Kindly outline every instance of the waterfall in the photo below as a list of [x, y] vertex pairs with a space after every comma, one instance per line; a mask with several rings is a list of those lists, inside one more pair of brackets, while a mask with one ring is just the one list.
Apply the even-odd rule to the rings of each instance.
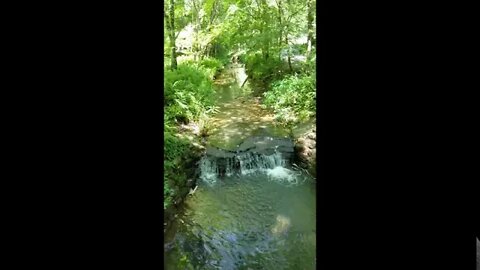
[[225, 176], [240, 175], [247, 175], [259, 173], [266, 174], [270, 180], [291, 183], [297, 183], [297, 173], [287, 168], [287, 161], [280, 152], [276, 152], [270, 155], [249, 152], [245, 152], [231, 157], [219, 158], [206, 155], [201, 159], [199, 164], [201, 173], [200, 175], [200, 179], [210, 185], [214, 185], [218, 179]]
[[278, 166], [285, 167], [285, 162], [280, 152], [277, 152], [271, 155], [265, 155], [253, 153], [246, 153], [242, 155], [235, 156], [239, 163], [239, 170], [242, 175], [245, 175], [257, 172], [264, 172], [268, 169], [272, 169]]

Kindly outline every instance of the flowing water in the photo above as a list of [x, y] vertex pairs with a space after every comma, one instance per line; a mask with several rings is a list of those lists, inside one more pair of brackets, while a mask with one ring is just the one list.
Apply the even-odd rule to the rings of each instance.
[[[200, 176], [197, 180], [198, 187], [195, 192], [186, 199], [183, 208], [165, 236], [165, 269], [315, 269], [316, 261], [316, 204], [315, 181], [302, 171], [293, 169], [287, 151], [282, 153], [272, 140], [272, 149], [255, 151], [246, 147], [244, 152], [226, 150], [242, 149], [237, 147], [243, 141], [257, 134], [260, 128], [262, 135], [277, 136], [286, 134], [271, 125], [270, 115], [256, 106], [241, 106], [243, 101], [230, 92], [232, 88], [223, 86], [219, 90], [223, 105], [213, 121], [218, 121], [213, 141], [209, 138], [210, 147], [217, 147], [225, 150], [208, 153], [199, 163]], [[249, 117], [250, 124], [244, 119], [234, 119], [221, 127], [220, 123], [228, 119], [229, 113], [240, 116], [254, 115], [253, 120]], [[250, 128], [246, 130], [236, 125], [243, 123]]]
[[244, 78], [244, 70], [242, 67], [234, 66], [229, 68], [219, 76], [216, 82], [217, 94], [217, 105], [220, 111], [212, 117], [210, 122], [211, 128], [210, 134], [208, 140], [208, 144], [214, 146], [224, 149], [233, 149], [247, 137], [263, 133], [267, 133], [274, 136], [283, 137], [289, 136], [289, 131], [281, 127], [274, 125], [274, 115], [262, 108], [259, 102], [259, 98], [252, 97], [252, 91], [247, 83], [244, 87], [240, 87]]

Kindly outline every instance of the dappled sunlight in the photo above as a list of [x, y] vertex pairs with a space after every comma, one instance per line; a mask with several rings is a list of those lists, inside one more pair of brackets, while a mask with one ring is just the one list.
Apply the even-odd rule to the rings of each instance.
[[[211, 118], [211, 129], [209, 135], [209, 144], [213, 145], [220, 148], [229, 149], [235, 148], [237, 144], [246, 138], [253, 135], [256, 130], [261, 129], [275, 130], [274, 119], [274, 115], [270, 112], [263, 108], [250, 97], [242, 97], [240, 98], [236, 98], [220, 105], [221, 110]], [[225, 87], [221, 89], [217, 89], [217, 91], [225, 91]], [[285, 130], [284, 134], [288, 134]]]

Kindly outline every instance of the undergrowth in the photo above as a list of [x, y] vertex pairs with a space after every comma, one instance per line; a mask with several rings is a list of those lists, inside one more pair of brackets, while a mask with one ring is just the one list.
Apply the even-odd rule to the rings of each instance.
[[213, 89], [212, 80], [218, 71], [223, 68], [222, 62], [216, 59], [206, 58], [198, 63], [186, 61], [178, 65], [177, 69], [173, 70], [166, 69], [164, 73], [164, 180], [164, 208], [167, 208], [171, 203], [178, 190], [178, 187], [182, 185], [181, 181], [185, 181], [184, 176], [178, 173], [186, 170], [181, 167], [185, 157], [191, 153], [192, 142], [177, 135], [181, 132], [177, 129], [180, 124], [187, 124], [193, 122], [197, 123], [202, 132], [206, 126], [205, 122], [209, 114], [215, 110], [214, 104], [215, 90]]
[[285, 64], [281, 60], [276, 57], [270, 57], [267, 59], [264, 58], [261, 53], [247, 54], [242, 60], [245, 61], [245, 66], [247, 74], [251, 77], [252, 80], [261, 80], [267, 83], [274, 80], [278, 79], [282, 77], [286, 70], [284, 68]]
[[303, 75], [291, 75], [273, 83], [271, 90], [264, 93], [264, 106], [274, 110], [274, 112], [278, 121], [286, 124], [295, 123], [306, 120], [315, 115], [315, 101], [316, 97], [315, 76], [302, 74]]

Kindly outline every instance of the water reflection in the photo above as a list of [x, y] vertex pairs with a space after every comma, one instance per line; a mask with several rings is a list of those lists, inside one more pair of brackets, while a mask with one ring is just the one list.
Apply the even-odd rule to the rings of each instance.
[[[290, 187], [269, 180], [266, 175], [229, 176], [223, 178], [219, 185], [212, 187], [201, 184], [194, 196], [186, 200], [185, 224], [179, 224], [172, 248], [166, 254], [166, 269], [315, 269], [315, 195], [314, 186], [309, 182]], [[179, 259], [186, 255], [191, 266], [178, 265]]]

